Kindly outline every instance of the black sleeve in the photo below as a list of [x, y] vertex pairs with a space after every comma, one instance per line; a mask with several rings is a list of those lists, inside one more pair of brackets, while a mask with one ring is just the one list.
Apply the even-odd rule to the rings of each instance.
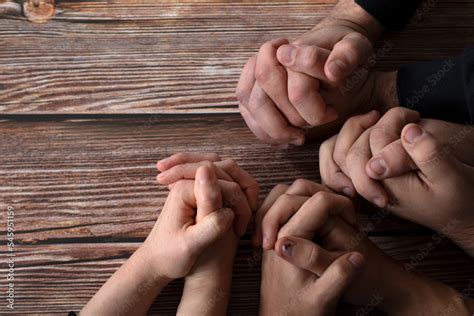
[[463, 54], [446, 59], [428, 62], [417, 63], [403, 66], [399, 69], [397, 79], [397, 92], [400, 105], [419, 111], [422, 117], [438, 119], [452, 122], [474, 124], [474, 46], [464, 50]]
[[386, 28], [393, 31], [402, 31], [409, 21], [422, 1], [423, 0], [356, 0], [356, 3], [376, 19]]

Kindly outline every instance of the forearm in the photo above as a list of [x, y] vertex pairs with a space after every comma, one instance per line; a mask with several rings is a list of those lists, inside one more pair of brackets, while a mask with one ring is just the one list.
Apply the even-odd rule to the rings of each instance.
[[459, 293], [453, 289], [440, 283], [433, 281], [415, 273], [409, 273], [405, 271], [403, 277], [398, 277], [399, 280], [390, 287], [390, 291], [382, 302], [380, 309], [391, 316], [414, 315], [464, 315], [469, 316], [470, 314], [467, 305]]
[[101, 288], [81, 311], [81, 315], [145, 315], [153, 301], [161, 291], [171, 280], [167, 279], [155, 274], [153, 265], [157, 264], [148, 259], [146, 252], [141, 246], [129, 259], [125, 264], [121, 266]]
[[227, 309], [230, 293], [231, 277], [230, 272], [227, 277], [221, 278], [219, 280], [208, 278], [205, 279], [197, 278], [192, 279], [188, 278], [186, 279], [182, 297], [177, 314], [180, 315], [190, 315], [194, 314], [203, 315], [227, 315]]
[[384, 31], [383, 26], [373, 17], [369, 14], [353, 0], [340, 0], [334, 7], [325, 19], [318, 24], [316, 28], [336, 23], [346, 25], [353, 28], [362, 33], [373, 43], [375, 43]]

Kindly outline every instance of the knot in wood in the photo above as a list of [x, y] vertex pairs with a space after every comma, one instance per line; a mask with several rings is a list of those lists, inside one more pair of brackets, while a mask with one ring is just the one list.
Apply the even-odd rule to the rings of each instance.
[[54, 0], [26, 0], [23, 5], [23, 9], [25, 17], [30, 21], [34, 23], [45, 23], [53, 17], [55, 13], [55, 7]]

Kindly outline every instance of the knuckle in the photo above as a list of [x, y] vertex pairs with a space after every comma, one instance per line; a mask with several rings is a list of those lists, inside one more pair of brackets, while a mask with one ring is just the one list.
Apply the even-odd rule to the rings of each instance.
[[377, 125], [373, 126], [370, 132], [369, 137], [369, 143], [374, 143], [374, 142], [378, 143], [391, 141], [393, 139], [389, 139], [389, 132], [386, 127], [385, 125], [375, 124]]
[[236, 91], [236, 96], [238, 101], [242, 104], [246, 104], [248, 101], [250, 97], [250, 92], [245, 90], [241, 88], [237, 88]]
[[320, 253], [318, 249], [314, 246], [312, 246], [310, 251], [308, 252], [307, 259], [307, 264], [309, 267], [317, 265], [319, 261], [320, 257]]
[[319, 58], [319, 50], [315, 47], [310, 47], [306, 52], [306, 54], [301, 58], [302, 66], [307, 69], [315, 67], [317, 65]]
[[300, 188], [305, 188], [308, 184], [311, 181], [301, 178], [299, 178], [293, 182], [292, 187], [299, 189]]
[[233, 159], [227, 159], [226, 158], [225, 163], [230, 169], [238, 169], [239, 167], [239, 166], [235, 160]]
[[290, 187], [286, 184], [280, 184], [282, 183], [278, 184], [274, 187], [272, 191], [281, 192], [287, 191], [286, 190]]
[[337, 280], [344, 280], [350, 277], [350, 272], [345, 265], [344, 265], [340, 262], [336, 262], [335, 264], [334, 271], [334, 275]]
[[312, 199], [315, 204], [316, 204], [325, 206], [329, 204], [331, 199], [331, 194], [328, 192], [324, 191], [320, 191], [316, 193], [312, 196]]
[[214, 170], [214, 165], [211, 161], [207, 160], [203, 160], [201, 163], [202, 166], [206, 166], [213, 170]]
[[307, 98], [307, 97], [311, 92], [310, 86], [303, 81], [299, 80], [298, 81], [291, 84], [290, 85], [288, 93], [288, 97], [291, 103], [296, 105], [304, 103]]

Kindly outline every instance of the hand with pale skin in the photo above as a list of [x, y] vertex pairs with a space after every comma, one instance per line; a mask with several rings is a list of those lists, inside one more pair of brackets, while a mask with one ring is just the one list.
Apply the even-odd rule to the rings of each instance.
[[[254, 178], [241, 168], [232, 160], [222, 160], [217, 154], [185, 153], [179, 153], [158, 162], [157, 167], [161, 172], [157, 179], [159, 183], [168, 185], [173, 188], [175, 182], [184, 179], [194, 179], [197, 170], [203, 166], [211, 169], [219, 180], [220, 186], [228, 188], [228, 192], [233, 192], [233, 196], [227, 196], [224, 200], [225, 206], [236, 210], [235, 229], [227, 232], [223, 237], [200, 255], [190, 272], [186, 276], [182, 299], [178, 311], [178, 315], [189, 315], [198, 313], [204, 315], [225, 315], [230, 291], [233, 261], [240, 236], [245, 232], [252, 213], [251, 207], [256, 208], [258, 201], [258, 185]], [[213, 201], [211, 209], [222, 206], [222, 199]]]
[[[157, 177], [157, 182], [163, 185], [173, 185], [173, 183], [181, 179], [194, 179], [197, 169], [201, 166], [207, 166], [212, 169], [218, 179], [239, 185], [247, 198], [247, 201], [252, 211], [256, 210], [258, 203], [259, 186], [255, 179], [238, 165], [234, 160], [230, 159], [222, 160], [220, 156], [214, 153], [178, 153], [157, 162], [157, 168], [160, 173]], [[251, 217], [251, 212], [239, 213], [243, 208], [236, 209], [235, 231], [240, 236], [246, 231], [247, 225]]]
[[[230, 267], [224, 272], [228, 275], [221, 274], [222, 270], [216, 270], [209, 283], [217, 288], [206, 287], [199, 292], [202, 299], [213, 298], [215, 288], [225, 293], [222, 299], [210, 306], [199, 306], [195, 308], [204, 308], [203, 315], [221, 315], [226, 310], [232, 267], [232, 259], [235, 252], [238, 238], [232, 227], [235, 215], [233, 209], [222, 207], [226, 204], [235, 208], [246, 207], [241, 213], [250, 212], [245, 196], [238, 185], [231, 185], [218, 180], [212, 169], [206, 166], [201, 166], [196, 171], [195, 180], [181, 180], [175, 183], [151, 232], [143, 244], [127, 261], [102, 287], [80, 313], [84, 315], [145, 315], [154, 299], [168, 283], [175, 279], [195, 274], [199, 269], [214, 268], [209, 262], [209, 253], [213, 252], [215, 259], [226, 263]], [[189, 294], [190, 290], [185, 289], [179, 310], [185, 311], [191, 306], [196, 306], [194, 298]], [[246, 203], [240, 205], [230, 201], [237, 196]], [[227, 247], [227, 252], [221, 254], [215, 251], [220, 251], [223, 247]]]
[[[444, 234], [474, 257], [474, 198], [471, 191], [474, 184], [474, 135], [472, 126], [465, 126], [436, 120], [424, 119], [420, 120], [417, 112], [402, 108], [393, 108], [380, 119], [377, 113], [371, 113], [352, 118], [346, 122], [340, 133], [322, 144], [320, 150], [320, 164], [321, 176], [325, 184], [338, 192], [346, 192], [352, 197], [356, 192], [380, 207], [384, 207], [401, 217], [425, 226]], [[383, 203], [377, 203], [377, 197], [383, 197]]]
[[287, 39], [276, 39], [263, 44], [257, 55], [250, 58], [243, 70], [237, 88], [237, 95], [240, 111], [248, 126], [261, 141], [271, 144], [285, 144], [302, 145], [305, 141], [305, 128], [325, 125], [332, 122], [327, 128], [334, 130], [346, 117], [357, 112], [363, 112], [379, 106], [378, 98], [372, 95], [373, 90], [381, 90], [375, 85], [386, 86], [385, 81], [393, 79], [367, 70], [360, 72], [355, 84], [348, 89], [344, 82], [359, 68], [365, 64], [372, 53], [372, 44], [383, 31], [382, 26], [352, 0], [341, 0], [326, 18], [313, 29], [300, 37], [290, 45]]
[[[354, 209], [351, 201], [346, 197], [325, 191], [324, 187], [307, 180], [299, 180], [290, 186], [279, 185], [271, 192], [259, 210], [261, 221], [256, 223], [261, 225], [263, 233], [271, 242], [264, 246], [266, 254], [271, 257], [267, 280], [264, 267], [261, 309], [272, 311], [290, 304], [294, 310], [292, 314], [305, 315], [322, 315], [320, 307], [333, 306], [325, 312], [332, 311], [339, 297], [345, 302], [357, 305], [367, 305], [376, 297], [381, 298], [376, 307], [389, 315], [435, 315], [448, 307], [457, 315], [470, 315], [464, 301], [459, 299], [459, 294], [450, 288], [404, 269], [402, 265], [386, 255], [367, 239], [354, 225]], [[297, 292], [297, 287], [305, 285], [308, 279], [312, 286], [306, 286], [299, 298], [291, 294]], [[285, 266], [272, 257], [275, 252], [282, 259], [294, 266]], [[339, 266], [329, 278], [327, 274], [335, 263], [344, 263], [344, 266]], [[318, 282], [323, 280], [331, 284], [333, 288], [318, 288]], [[278, 271], [276, 267], [280, 267], [282, 280], [272, 277]], [[318, 240], [317, 244], [311, 241], [314, 237]], [[264, 287], [265, 282], [271, 284]], [[278, 286], [278, 282], [286, 285]]]

